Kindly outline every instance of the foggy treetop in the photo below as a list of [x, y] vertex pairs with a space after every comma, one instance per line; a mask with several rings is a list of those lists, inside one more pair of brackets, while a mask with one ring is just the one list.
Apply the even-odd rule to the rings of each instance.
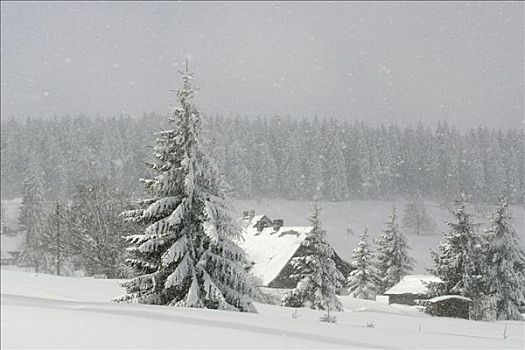
[[368, 2], [322, 3], [142, 2], [1, 2], [2, 119], [85, 113], [92, 115], [141, 114], [147, 112], [165, 113], [174, 96], [168, 90], [175, 87], [177, 72], [185, 58], [189, 57], [199, 91], [196, 102], [202, 111], [209, 114], [252, 116], [334, 117], [344, 120], [364, 120], [377, 125], [384, 122], [409, 123], [420, 121], [433, 126], [437, 120], [447, 120], [462, 128], [479, 126], [511, 128], [523, 127], [524, 47], [524, 4], [520, 2], [402, 2], [386, 3]]

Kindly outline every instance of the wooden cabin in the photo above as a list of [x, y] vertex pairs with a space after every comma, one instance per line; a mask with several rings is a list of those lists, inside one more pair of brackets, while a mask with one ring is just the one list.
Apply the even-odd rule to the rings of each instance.
[[431, 275], [407, 275], [402, 278], [401, 281], [383, 293], [389, 297], [389, 304], [396, 304], [415, 305], [417, 300], [423, 300], [428, 299], [427, 285], [431, 282], [438, 283], [443, 283], [438, 277]]
[[469, 319], [470, 307], [472, 303], [471, 299], [462, 296], [456, 295], [445, 295], [430, 299], [426, 301], [426, 312], [434, 316], [445, 317], [451, 317], [458, 318]]

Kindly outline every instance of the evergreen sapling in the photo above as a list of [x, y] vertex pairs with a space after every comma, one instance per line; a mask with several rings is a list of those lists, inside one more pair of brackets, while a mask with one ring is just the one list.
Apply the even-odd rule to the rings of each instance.
[[282, 300], [282, 304], [286, 306], [297, 307], [303, 306], [307, 303], [313, 309], [342, 311], [342, 306], [336, 295], [337, 288], [341, 287], [344, 277], [337, 268], [333, 260], [334, 252], [326, 238], [326, 232], [321, 228], [321, 224], [319, 216], [320, 210], [316, 202], [313, 207], [312, 214], [310, 221], [312, 225], [312, 229], [304, 240], [301, 255], [293, 258], [292, 262], [295, 272], [290, 277], [298, 281], [297, 287], [288, 293]]
[[19, 213], [19, 220], [21, 228], [26, 234], [25, 240], [22, 247], [22, 251], [18, 260], [22, 265], [34, 267], [36, 272], [45, 271], [49, 270], [51, 266], [51, 262], [49, 258], [46, 254], [42, 234], [44, 221], [43, 198], [40, 180], [33, 170], [26, 169], [22, 186], [23, 188], [23, 197]]
[[484, 254], [486, 261], [487, 294], [496, 296], [496, 318], [499, 320], [523, 320], [522, 314], [519, 310], [519, 306], [525, 304], [525, 254], [520, 246], [518, 237], [515, 231], [510, 224], [511, 216], [506, 198], [500, 198], [496, 211], [485, 234]]
[[386, 227], [381, 236], [376, 240], [377, 248], [377, 268], [380, 280], [380, 287], [379, 292], [383, 293], [396, 284], [413, 269], [414, 260], [408, 254], [409, 246], [404, 235], [400, 232], [395, 208], [393, 206], [391, 215], [386, 223]]
[[376, 267], [374, 265], [374, 257], [368, 242], [368, 229], [365, 229], [363, 233], [359, 236], [361, 237], [357, 247], [353, 251], [351, 262], [352, 267], [355, 268], [350, 274], [347, 279], [347, 285], [349, 294], [356, 298], [358, 298], [374, 300], [377, 293], [378, 293], [380, 281]]

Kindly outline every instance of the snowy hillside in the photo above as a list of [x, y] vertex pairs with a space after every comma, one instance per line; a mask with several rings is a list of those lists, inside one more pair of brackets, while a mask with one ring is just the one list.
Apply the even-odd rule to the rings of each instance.
[[[350, 201], [346, 202], [322, 202], [321, 222], [327, 231], [328, 239], [342, 259], [349, 259], [359, 239], [358, 235], [368, 226], [370, 237], [375, 238], [384, 228], [384, 224], [393, 204], [397, 207], [399, 214], [402, 218], [405, 201]], [[255, 209], [256, 213], [268, 215], [272, 219], [284, 219], [284, 224], [288, 226], [300, 226], [307, 225], [311, 210], [311, 206], [309, 202], [279, 200], [271, 199], [258, 202], [254, 200], [238, 200], [234, 202], [239, 218], [244, 210]], [[428, 213], [436, 224], [435, 232], [431, 235], [406, 235], [412, 249], [410, 253], [416, 260], [414, 273], [426, 273], [425, 267], [431, 267], [430, 251], [436, 249], [442, 236], [448, 229], [446, 221], [453, 219], [447, 208], [439, 207], [435, 202], [425, 202]], [[514, 206], [512, 211], [514, 219], [514, 227], [521, 239], [522, 246], [525, 247], [525, 212], [523, 206]], [[474, 222], [488, 222], [487, 216], [474, 211]], [[350, 228], [353, 234], [348, 234], [347, 228]], [[487, 208], [483, 208], [483, 212], [487, 212]]]
[[237, 313], [223, 311], [129, 304], [110, 303], [111, 298], [123, 292], [115, 280], [98, 280], [90, 278], [61, 277], [23, 272], [2, 267], [1, 273], [1, 348], [8, 348], [324, 348], [476, 348], [510, 348], [519, 349], [524, 347], [523, 322], [506, 322], [508, 338], [503, 340], [504, 323], [491, 323], [430, 317], [405, 306], [394, 306], [346, 297], [341, 298], [346, 311], [337, 314], [338, 324], [328, 324], [317, 321], [322, 312], [305, 309], [298, 310], [296, 318], [291, 317], [293, 309], [261, 304], [256, 304], [259, 314]]

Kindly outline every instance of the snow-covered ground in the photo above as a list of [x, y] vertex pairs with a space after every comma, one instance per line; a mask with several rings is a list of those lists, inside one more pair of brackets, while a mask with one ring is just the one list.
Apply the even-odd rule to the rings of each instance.
[[[525, 344], [524, 338], [525, 322], [503, 322], [489, 323], [455, 319], [430, 317], [410, 307], [397, 305], [388, 305], [345, 297], [341, 298], [346, 311], [337, 314], [337, 324], [329, 324], [318, 321], [323, 312], [306, 309], [297, 310], [296, 317], [292, 317], [293, 309], [256, 303], [259, 313], [254, 314], [209, 310], [115, 303], [109, 300], [123, 292], [116, 280], [102, 280], [90, 278], [59, 277], [26, 272], [11, 268], [1, 267], [1, 348], [238, 348], [388, 348], [392, 349], [411, 348], [469, 348], [473, 349], [488, 348], [500, 349], [507, 348], [523, 349]], [[503, 340], [503, 331], [507, 324], [507, 338]]]
[[[348, 261], [359, 239], [359, 234], [368, 226], [371, 239], [377, 237], [385, 227], [385, 223], [393, 205], [396, 205], [398, 216], [401, 221], [406, 201], [348, 201], [346, 202], [321, 202], [321, 219], [323, 227], [327, 232], [328, 239], [341, 258]], [[444, 232], [449, 231], [446, 222], [453, 219], [449, 209], [438, 205], [436, 202], [426, 201], [425, 205], [428, 213], [437, 226], [432, 234], [420, 235], [406, 235], [412, 249], [409, 253], [416, 261], [414, 273], [427, 273], [426, 268], [433, 266], [429, 252], [437, 248]], [[250, 200], [237, 200], [233, 202], [238, 214], [240, 218], [244, 210], [254, 209], [256, 214], [265, 214], [271, 219], [284, 219], [284, 226], [309, 226], [308, 219], [311, 213], [311, 204], [306, 201], [269, 200], [265, 199], [260, 201]], [[512, 206], [513, 224], [521, 240], [521, 244], [525, 249], [525, 211], [523, 206]], [[474, 206], [470, 206], [473, 216], [473, 222], [488, 223], [487, 209]], [[346, 233], [349, 227], [353, 234]]]

